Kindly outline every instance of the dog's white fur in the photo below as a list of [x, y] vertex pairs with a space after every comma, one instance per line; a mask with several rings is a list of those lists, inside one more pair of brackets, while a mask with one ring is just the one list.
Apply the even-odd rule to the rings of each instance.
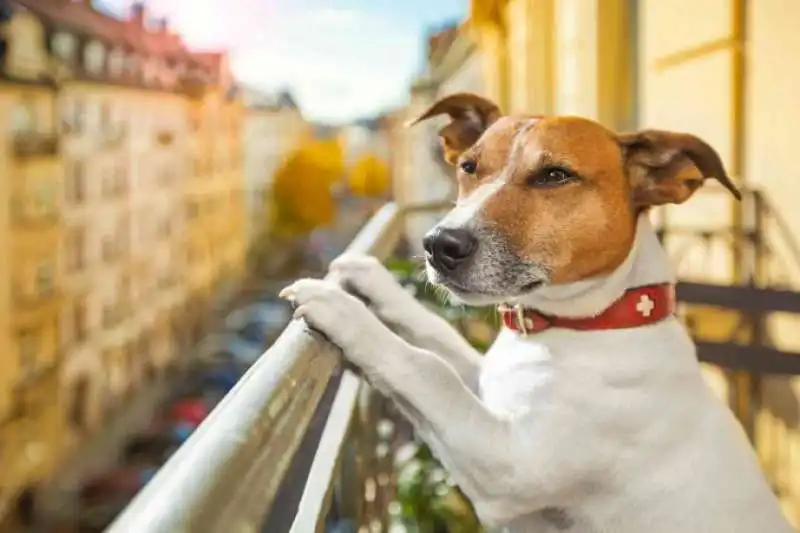
[[[394, 398], [475, 506], [486, 525], [505, 526], [508, 533], [792, 533], [736, 420], [703, 382], [692, 341], [676, 318], [636, 329], [579, 332], [555, 328], [526, 338], [504, 329], [485, 357], [478, 354], [446, 321], [423, 307], [373, 257], [341, 256], [331, 267], [343, 280], [370, 300], [374, 312], [333, 283], [301, 279], [285, 291], [298, 305], [297, 313], [335, 342], [381, 391]], [[587, 316], [603, 310], [630, 287], [673, 280], [671, 268], [645, 214], [641, 215], [633, 248], [625, 262], [611, 276], [562, 286], [545, 286], [521, 303], [561, 316]]]

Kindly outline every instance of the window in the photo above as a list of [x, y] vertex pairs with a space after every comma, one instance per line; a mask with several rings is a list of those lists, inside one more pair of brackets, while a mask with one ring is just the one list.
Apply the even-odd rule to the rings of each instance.
[[22, 376], [29, 375], [35, 371], [38, 364], [39, 352], [39, 338], [35, 331], [28, 329], [19, 331], [17, 340], [19, 348], [19, 364]]
[[101, 187], [103, 198], [112, 198], [122, 193], [124, 189], [124, 176], [120, 177], [123, 170], [118, 162], [113, 162], [110, 166], [106, 167]]
[[127, 179], [126, 168], [124, 163], [118, 163], [115, 169], [115, 190], [117, 194], [124, 194], [127, 190]]
[[69, 422], [73, 429], [81, 430], [86, 428], [87, 424], [87, 407], [89, 392], [89, 380], [85, 377], [80, 377], [73, 390], [69, 412]]
[[18, 134], [30, 133], [35, 131], [36, 123], [36, 111], [34, 103], [24, 98], [23, 100], [16, 102], [11, 111], [11, 128], [13, 133]]
[[67, 251], [66, 249], [68, 261], [67, 267], [71, 270], [75, 271], [83, 269], [85, 265], [85, 261], [86, 233], [84, 228], [72, 228], [68, 234]]
[[138, 58], [134, 53], [125, 58], [124, 65], [124, 69], [126, 73], [130, 76], [135, 77], [139, 75], [140, 67], [140, 62]]
[[114, 325], [116, 321], [116, 315], [114, 307], [110, 305], [103, 305], [103, 325], [106, 327], [110, 327]]
[[88, 326], [87, 307], [86, 303], [82, 298], [74, 303], [73, 312], [73, 340], [79, 343], [85, 341], [88, 335]]
[[74, 132], [79, 133], [83, 132], [85, 128], [85, 120], [87, 109], [86, 103], [80, 100], [75, 100], [67, 110], [65, 120], [67, 124]]
[[125, 68], [126, 59], [123, 50], [119, 49], [116, 49], [110, 53], [108, 58], [109, 68], [109, 72], [112, 77], [117, 77], [121, 76]]
[[40, 296], [44, 296], [52, 294], [54, 288], [53, 285], [54, 268], [52, 262], [44, 262], [38, 266], [36, 274], [36, 288], [37, 292]]
[[85, 165], [83, 161], [80, 160], [74, 161], [69, 165], [69, 171], [67, 180], [67, 188], [66, 195], [69, 201], [74, 204], [82, 204], [86, 197], [85, 180]]
[[189, 219], [193, 219], [197, 217], [199, 213], [199, 207], [197, 201], [189, 201], [187, 208], [187, 216]]
[[117, 229], [117, 234], [116, 238], [117, 244], [117, 252], [123, 255], [127, 256], [129, 251], [130, 245], [132, 227], [133, 227], [130, 217], [126, 216], [119, 222]]
[[40, 179], [36, 185], [34, 208], [37, 212], [45, 215], [49, 215], [55, 213], [55, 200], [54, 182], [49, 179]]
[[99, 127], [102, 132], [110, 132], [112, 129], [112, 112], [111, 105], [106, 102], [102, 102], [99, 107]]
[[74, 36], [64, 32], [57, 32], [52, 39], [52, 47], [55, 54], [59, 59], [70, 62], [74, 60], [77, 47], [77, 40]]
[[115, 248], [114, 239], [110, 236], [105, 236], [102, 240], [102, 256], [105, 261], [111, 261], [114, 259], [116, 250]]
[[87, 71], [93, 74], [101, 74], [104, 68], [106, 59], [106, 51], [104, 45], [97, 41], [91, 41], [84, 49], [84, 53], [83, 57], [84, 67]]

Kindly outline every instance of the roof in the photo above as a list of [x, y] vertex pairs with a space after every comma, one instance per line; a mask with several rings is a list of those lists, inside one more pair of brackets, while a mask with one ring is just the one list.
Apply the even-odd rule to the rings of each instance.
[[282, 90], [274, 93], [263, 91], [250, 87], [244, 87], [245, 102], [248, 108], [269, 111], [275, 111], [288, 109], [299, 110], [299, 107], [292, 93], [288, 90]]
[[459, 23], [450, 23], [438, 29], [431, 31], [428, 35], [427, 55], [429, 60], [434, 60], [434, 57], [443, 55], [457, 37], [459, 32]]
[[68, 0], [13, 0], [12, 4], [19, 5], [50, 21], [62, 23], [85, 33], [89, 33], [109, 42], [123, 44], [127, 43], [127, 36], [122, 22], [109, 16], [94, 10], [88, 2]]
[[[129, 16], [124, 21], [93, 8], [89, 0], [12, 0], [12, 3], [28, 9], [44, 19], [53, 23], [65, 25], [81, 33], [90, 35], [106, 42], [135, 50], [146, 55], [156, 55], [170, 58], [190, 61], [213, 70], [214, 62], [208, 58], [209, 54], [198, 54], [190, 51], [179, 35], [170, 30], [166, 19], [161, 19], [156, 28], [148, 28], [145, 23], [145, 6], [139, 2], [134, 3]], [[220, 64], [222, 59], [218, 59], [216, 65]], [[220, 57], [225, 53], [219, 52]]]

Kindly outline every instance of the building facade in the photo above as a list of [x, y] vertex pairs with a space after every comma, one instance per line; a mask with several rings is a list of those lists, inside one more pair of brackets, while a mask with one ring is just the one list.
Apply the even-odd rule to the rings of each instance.
[[[43, 480], [60, 459], [63, 451], [65, 430], [60, 410], [62, 395], [59, 375], [62, 368], [62, 353], [60, 341], [60, 311], [68, 301], [60, 272], [62, 229], [60, 191], [61, 164], [55, 116], [57, 103], [56, 90], [52, 85], [27, 78], [13, 63], [7, 63], [0, 86], [0, 116], [5, 118], [4, 127], [0, 128], [0, 172], [4, 178], [0, 184], [1, 242], [4, 252], [0, 312], [0, 337], [3, 355], [0, 372], [0, 452], [3, 466], [0, 473], [0, 525], [6, 510], [14, 505], [15, 499], [5, 497], [6, 493], [24, 495], [28, 484]], [[15, 21], [5, 27], [7, 39], [25, 30], [26, 21]]]
[[189, 137], [190, 157], [194, 170], [184, 183], [186, 230], [185, 278], [188, 283], [185, 311], [190, 341], [197, 342], [207, 324], [208, 315], [206, 310], [225, 300], [240, 282], [244, 273], [246, 244], [244, 200], [244, 144], [242, 138], [244, 107], [240, 92], [233, 82], [226, 53], [208, 52], [197, 56], [209, 73], [210, 89], [201, 84], [192, 88], [190, 100], [191, 133]]
[[[483, 74], [482, 52], [477, 46], [466, 25], [451, 25], [429, 34], [427, 38], [427, 62], [424, 74], [412, 85], [409, 105], [404, 109], [406, 120], [412, 119], [421, 114], [438, 99], [448, 94], [459, 92], [485, 93], [486, 85]], [[437, 131], [446, 123], [446, 117], [439, 117], [396, 132], [394, 147], [404, 155], [393, 160], [394, 195], [401, 203], [422, 203], [442, 201], [455, 198], [456, 191], [452, 170], [442, 159]], [[407, 223], [409, 242], [414, 253], [422, 254], [422, 237], [435, 223], [437, 215], [419, 215], [410, 218]]]
[[[687, 132], [700, 136], [719, 152], [730, 174], [744, 189], [757, 191], [763, 208], [772, 214], [758, 230], [763, 247], [771, 253], [755, 261], [754, 271], [746, 271], [737, 237], [750, 231], [746, 209], [711, 183], [688, 204], [658, 209], [654, 214], [656, 225], [665, 231], [667, 251], [676, 259], [681, 279], [726, 285], [757, 280], [761, 285], [800, 287], [800, 260], [795, 253], [800, 214], [792, 205], [798, 185], [787, 171], [794, 156], [790, 130], [799, 111], [795, 103], [800, 77], [792, 52], [800, 41], [790, 22], [800, 19], [800, 5], [789, 0], [723, 0], [711, 2], [636, 0], [473, 0], [469, 25], [482, 51], [487, 94], [507, 111], [537, 114], [577, 114], [591, 117], [616, 130], [654, 128]], [[765, 469], [790, 518], [800, 526], [800, 377], [765, 375], [757, 381], [742, 373], [704, 366], [709, 385], [744, 419]], [[739, 313], [699, 307], [686, 312], [700, 337], [728, 339], [742, 318]], [[776, 314], [765, 321], [766, 334], [776, 349], [798, 351], [798, 317]], [[734, 236], [709, 243], [702, 235]]]
[[243, 109], [223, 53], [191, 53], [164, 20], [152, 25], [140, 3], [122, 21], [93, 10], [89, 1], [13, 0], [11, 19], [3, 25], [0, 113], [7, 120], [0, 130], [0, 167], [7, 178], [0, 186], [0, 246], [9, 253], [0, 270], [0, 341], [6, 354], [0, 372], [0, 524], [19, 522], [29, 496], [87, 436], [99, 429], [137, 386], [175, 362], [193, 327], [198, 303], [205, 304], [226, 282], [233, 283], [243, 274], [244, 260], [242, 143], [240, 132]]
[[269, 196], [275, 173], [286, 155], [298, 147], [311, 136], [311, 125], [306, 122], [300, 109], [290, 93], [269, 94], [251, 89], [245, 89], [244, 93], [245, 115], [243, 127], [243, 137], [245, 156], [245, 190], [246, 234], [249, 242], [258, 237], [266, 228], [270, 221], [269, 204]]

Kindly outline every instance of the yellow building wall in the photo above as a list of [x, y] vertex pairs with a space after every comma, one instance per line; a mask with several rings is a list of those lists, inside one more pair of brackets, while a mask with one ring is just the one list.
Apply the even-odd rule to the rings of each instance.
[[185, 203], [187, 211], [186, 251], [189, 286], [192, 296], [201, 300], [214, 295], [221, 281], [236, 283], [241, 280], [245, 270], [246, 235], [244, 197], [244, 158], [242, 132], [244, 109], [241, 100], [227, 100], [218, 89], [190, 102], [197, 126], [194, 133], [192, 158], [195, 163], [192, 175], [187, 177]]
[[[730, 172], [738, 179], [740, 173], [734, 156], [738, 148], [733, 132], [737, 126], [734, 109], [735, 99], [735, 69], [732, 43], [733, 13], [731, 0], [716, 0], [700, 3], [684, 0], [668, 5], [656, 0], [640, 0], [638, 7], [638, 42], [634, 43], [639, 59], [638, 114], [640, 128], [656, 128], [692, 133], [704, 139], [717, 150]], [[670, 236], [665, 244], [682, 279], [728, 284], [735, 280], [733, 249], [721, 239], [716, 240], [707, 248], [695, 235]], [[686, 204], [659, 208], [666, 227], [688, 228], [694, 231], [719, 231], [731, 227], [734, 222], [734, 199], [711, 183]], [[704, 371], [709, 383], [721, 398], [727, 398], [730, 392], [728, 379], [723, 371], [706, 365]], [[697, 318], [700, 324], [718, 323], [720, 332], [726, 335], [730, 330], [732, 319], [720, 316], [710, 309]], [[681, 10], [695, 10], [698, 15], [685, 25], [670, 31], [663, 30], [681, 19]], [[710, 43], [720, 43], [707, 51]]]
[[[0, 244], [4, 257], [0, 264], [0, 340], [3, 356], [0, 360], [0, 447], [3, 465], [0, 469], [0, 522], [20, 491], [39, 483], [52, 473], [65, 452], [65, 444], [58, 377], [61, 355], [59, 320], [64, 298], [60, 274], [60, 246], [61, 238], [60, 197], [62, 169], [55, 137], [55, 91], [51, 88], [32, 84], [0, 83], [0, 115], [8, 121], [0, 131], [0, 173], [4, 178], [0, 190]], [[13, 31], [30, 30], [33, 25], [22, 24]]]
[[[800, 4], [791, 0], [759, 0], [748, 2], [746, 26], [748, 35], [745, 75], [746, 114], [744, 122], [747, 126], [745, 166], [747, 182], [764, 191], [768, 203], [781, 217], [787, 229], [781, 228], [776, 219], [768, 217], [766, 228], [767, 241], [776, 254], [764, 266], [768, 276], [775, 281], [785, 281], [797, 291], [800, 286], [800, 260], [792, 250], [800, 240], [800, 211], [795, 207], [800, 194], [800, 181], [792, 176], [797, 150], [793, 125], [799, 120], [800, 73], [796, 53], [800, 46], [800, 35], [794, 22], [800, 19]], [[800, 529], [800, 378], [771, 377], [763, 382], [765, 407], [759, 420], [757, 437], [761, 440], [762, 461], [773, 476], [784, 497], [785, 509], [792, 517], [796, 526]], [[778, 347], [800, 353], [800, 320], [797, 316], [777, 315], [768, 321], [769, 334]]]

